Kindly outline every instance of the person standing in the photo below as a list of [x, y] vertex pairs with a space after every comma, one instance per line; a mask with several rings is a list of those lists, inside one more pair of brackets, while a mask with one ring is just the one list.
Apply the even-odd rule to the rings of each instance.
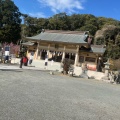
[[48, 58], [46, 56], [45, 61], [45, 69], [47, 69], [48, 63]]
[[22, 68], [23, 61], [23, 57], [21, 57], [20, 62], [20, 68]]
[[102, 62], [101, 57], [99, 57], [97, 65], [97, 72], [102, 72]]
[[8, 63], [9, 59], [10, 51], [10, 46], [5, 46], [5, 56], [4, 63]]
[[29, 60], [29, 64], [31, 65], [33, 61], [33, 56], [34, 58], [33, 54], [31, 54]]
[[82, 66], [82, 70], [85, 75], [88, 69], [87, 68], [87, 63], [83, 63]]
[[23, 59], [24, 66], [27, 66], [28, 62], [28, 60], [27, 56], [24, 56]]

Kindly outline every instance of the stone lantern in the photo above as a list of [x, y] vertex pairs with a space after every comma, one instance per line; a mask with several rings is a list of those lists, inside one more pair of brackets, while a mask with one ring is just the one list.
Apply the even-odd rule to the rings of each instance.
[[105, 70], [109, 70], [110, 68], [110, 64], [111, 66], [110, 60], [108, 58], [107, 62], [103, 63], [105, 64]]
[[105, 64], [105, 77], [104, 75], [103, 79], [108, 80], [109, 80], [109, 72], [110, 66], [111, 64], [109, 59], [108, 58], [107, 62], [103, 63]]

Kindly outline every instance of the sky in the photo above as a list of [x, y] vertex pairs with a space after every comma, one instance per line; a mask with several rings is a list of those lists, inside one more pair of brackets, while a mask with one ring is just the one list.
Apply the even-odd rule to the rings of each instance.
[[91, 14], [97, 17], [103, 17], [112, 18], [118, 20], [120, 20], [120, 0], [13, 0], [15, 4], [19, 9], [20, 12], [26, 14], [27, 14], [32, 17], [43, 18], [47, 18], [51, 17], [56, 14], [63, 12], [64, 12], [68, 15], [77, 14]]

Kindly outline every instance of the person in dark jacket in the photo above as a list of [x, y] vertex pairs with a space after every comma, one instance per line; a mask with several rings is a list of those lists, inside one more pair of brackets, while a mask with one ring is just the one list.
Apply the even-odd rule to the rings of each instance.
[[20, 68], [22, 68], [23, 62], [23, 57], [21, 57], [20, 62]]
[[99, 57], [97, 65], [97, 72], [102, 72], [102, 68], [103, 64], [101, 58], [102, 57]]

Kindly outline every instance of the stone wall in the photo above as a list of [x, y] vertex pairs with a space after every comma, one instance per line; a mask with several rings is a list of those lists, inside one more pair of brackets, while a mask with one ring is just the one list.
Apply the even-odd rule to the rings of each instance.
[[[98, 80], [102, 80], [102, 79], [105, 75], [105, 73], [99, 72], [89, 70], [88, 69], [87, 74], [89, 78], [93, 78]], [[75, 67], [74, 70], [74, 72], [76, 76], [80, 76], [82, 73], [82, 68], [80, 67]]]

